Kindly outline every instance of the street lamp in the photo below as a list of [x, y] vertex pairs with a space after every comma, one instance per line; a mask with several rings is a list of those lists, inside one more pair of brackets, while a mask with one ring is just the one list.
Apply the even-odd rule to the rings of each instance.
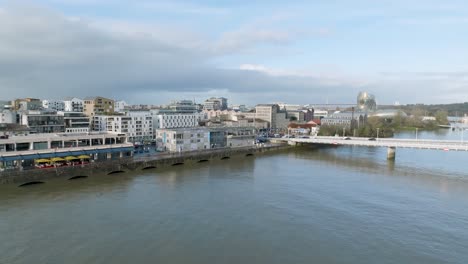
[[418, 140], [418, 128], [416, 128], [416, 140]]
[[377, 141], [379, 138], [379, 129], [381, 128], [376, 128], [377, 130]]

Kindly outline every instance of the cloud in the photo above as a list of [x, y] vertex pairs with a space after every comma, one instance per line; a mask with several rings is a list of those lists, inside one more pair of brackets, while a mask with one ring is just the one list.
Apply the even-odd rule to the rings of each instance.
[[[141, 101], [158, 100], [158, 93], [175, 93], [196, 92], [203, 93], [215, 90], [221, 90], [233, 93], [281, 94], [293, 88], [298, 91], [323, 90], [319, 81], [308, 77], [299, 78], [290, 76], [272, 76], [263, 72], [216, 68], [209, 63], [213, 56], [199, 49], [194, 49], [179, 42], [182, 38], [173, 36], [162, 40], [160, 36], [170, 35], [161, 31], [157, 34], [131, 34], [133, 30], [127, 29], [127, 34], [123, 34], [121, 30], [105, 30], [88, 21], [74, 18], [69, 18], [50, 10], [30, 7], [5, 9], [0, 16], [0, 91], [2, 97], [16, 97], [31, 96], [43, 98], [48, 97], [58, 98], [69, 95], [84, 96], [97, 94], [122, 98], [140, 93], [146, 95]], [[282, 36], [274, 36], [269, 33], [262, 33], [260, 39], [277, 39], [281, 42]], [[254, 101], [263, 101], [258, 96]]]
[[[381, 76], [358, 78], [333, 72], [324, 74], [308, 69], [299, 70], [277, 69], [251, 62], [247, 62], [236, 68], [219, 68], [212, 63], [220, 57], [267, 44], [287, 45], [299, 37], [300, 31], [277, 29], [268, 25], [245, 27], [223, 35], [215, 42], [192, 30], [166, 26], [135, 23], [112, 20], [97, 20], [66, 16], [49, 9], [28, 6], [3, 8], [0, 17], [0, 99], [13, 99], [19, 97], [60, 98], [67, 96], [80, 96], [99, 95], [128, 100], [132, 103], [164, 103], [171, 99], [209, 96], [216, 94], [233, 98], [239, 103], [255, 104], [263, 102], [286, 101], [294, 103], [310, 103], [325, 102], [327, 97], [330, 102], [353, 102], [359, 90], [368, 90], [376, 95], [380, 101], [395, 101], [406, 102], [401, 97], [409, 93], [408, 102], [413, 102], [414, 95], [423, 100], [437, 100], [436, 96], [450, 91], [454, 94], [466, 94], [464, 81], [451, 78], [449, 82], [414, 81], [409, 77], [391, 81]], [[438, 91], [428, 94], [421, 94], [417, 87], [430, 87]]]

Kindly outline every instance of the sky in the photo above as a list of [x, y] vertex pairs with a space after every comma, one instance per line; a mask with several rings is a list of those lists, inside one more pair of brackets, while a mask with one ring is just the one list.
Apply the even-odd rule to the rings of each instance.
[[0, 100], [27, 97], [58, 99], [68, 96], [82, 97], [99, 95], [121, 99], [133, 104], [163, 104], [171, 100], [190, 99], [200, 102], [212, 96], [228, 97], [229, 103], [253, 105], [259, 103], [285, 102], [296, 104], [355, 103], [358, 91], [366, 91], [376, 96], [378, 104], [444, 103], [467, 102], [468, 96], [468, 2], [460, 0], [323, 0], [306, 1], [252, 0], [163, 1], [137, 0], [0, 0]]

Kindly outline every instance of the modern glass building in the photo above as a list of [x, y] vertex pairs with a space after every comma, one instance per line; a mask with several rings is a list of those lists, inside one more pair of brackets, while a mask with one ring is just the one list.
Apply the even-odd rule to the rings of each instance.
[[359, 92], [358, 96], [357, 97], [357, 105], [359, 110], [366, 112], [372, 112], [376, 110], [377, 109], [377, 105], [375, 100], [375, 96], [366, 92]]

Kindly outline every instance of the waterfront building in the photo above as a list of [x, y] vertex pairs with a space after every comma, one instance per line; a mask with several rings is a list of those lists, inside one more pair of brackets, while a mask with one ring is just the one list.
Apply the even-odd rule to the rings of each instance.
[[24, 125], [30, 128], [32, 133], [58, 133], [65, 132], [65, 128], [64, 117], [63, 115], [58, 115], [56, 111], [33, 110], [27, 111], [21, 111], [18, 113], [19, 119], [19, 124]]
[[200, 127], [196, 128], [182, 128], [164, 129], [160, 129], [156, 130], [156, 140], [158, 150], [174, 152], [190, 151], [207, 149], [211, 149], [210, 140], [210, 132], [207, 128]]
[[17, 99], [13, 101], [12, 102], [12, 109], [17, 111], [21, 110], [22, 111], [35, 110], [39, 110], [43, 109], [42, 102], [40, 99], [30, 98], [26, 98], [22, 99]]
[[88, 97], [84, 99], [84, 105], [83, 112], [88, 116], [93, 117], [91, 116], [102, 115], [109, 115], [115, 113], [114, 100], [102, 97], [96, 96], [98, 97]]
[[65, 107], [65, 105], [64, 101], [58, 100], [42, 100], [42, 106], [45, 110], [46, 109], [54, 111], [64, 111]]
[[106, 132], [102, 133], [98, 132], [92, 132], [90, 133], [83, 133], [71, 134], [61, 133], [39, 134], [19, 136], [11, 136], [7, 138], [0, 138], [0, 169], [19, 169], [34, 168], [38, 159], [50, 159], [51, 163], [55, 159], [64, 160], [64, 158], [75, 158], [80, 157], [95, 161], [114, 159], [118, 159], [127, 156], [131, 156], [133, 152], [133, 145], [128, 143], [125, 134], [113, 133]]
[[58, 112], [58, 115], [62, 115], [64, 117], [65, 131], [67, 133], [85, 133], [89, 132], [90, 122], [90, 118], [83, 113], [81, 112]]
[[153, 121], [152, 117], [148, 111], [131, 111], [124, 115], [113, 115], [105, 116], [101, 115], [93, 117], [93, 131], [105, 131], [118, 133], [125, 134], [130, 142], [141, 142], [148, 141], [152, 140], [154, 136], [153, 129]]
[[212, 97], [204, 101], [204, 110], [227, 110], [228, 108], [228, 106], [227, 99], [223, 97], [215, 98], [217, 97]]
[[84, 100], [74, 97], [66, 97], [63, 102], [64, 102], [64, 111], [67, 112], [83, 112], [84, 110]]

